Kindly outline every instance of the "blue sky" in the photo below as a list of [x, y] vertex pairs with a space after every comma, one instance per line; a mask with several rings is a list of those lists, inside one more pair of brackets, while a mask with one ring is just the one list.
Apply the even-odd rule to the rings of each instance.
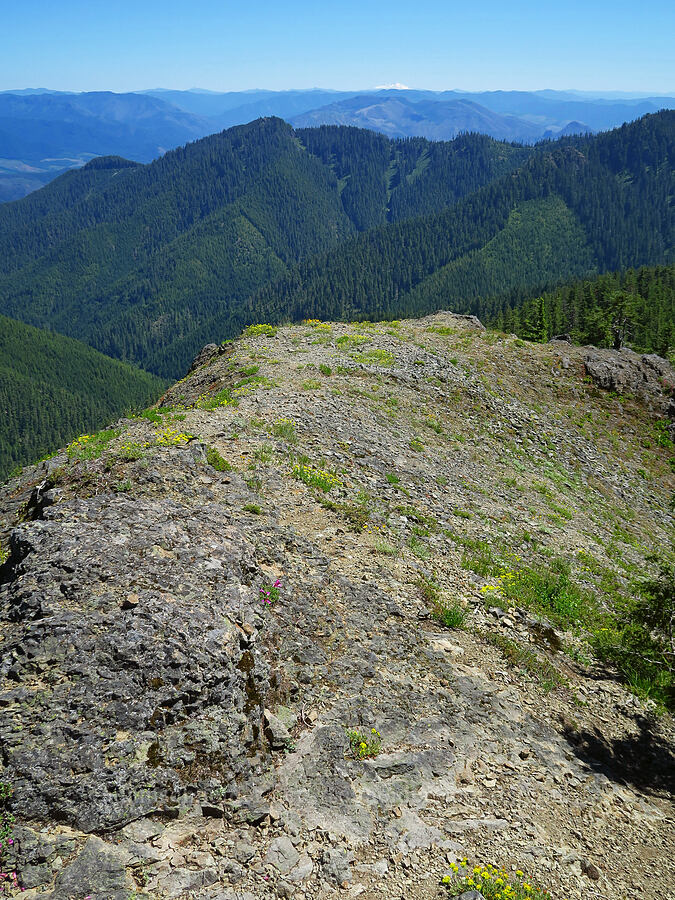
[[238, 0], [186, 0], [115, 0], [110, 4], [93, 0], [27, 0], [5, 4], [0, 22], [3, 49], [0, 55], [0, 90], [39, 86], [62, 90], [136, 90], [155, 87], [233, 90], [261, 87], [274, 89], [328, 87], [350, 90], [394, 83], [429, 89], [537, 89], [628, 90], [658, 92], [675, 92], [675, 3], [656, 0], [640, 2], [590, 0], [497, 2], [493, 0], [457, 3], [453, 0], [309, 2], [302, 0]]

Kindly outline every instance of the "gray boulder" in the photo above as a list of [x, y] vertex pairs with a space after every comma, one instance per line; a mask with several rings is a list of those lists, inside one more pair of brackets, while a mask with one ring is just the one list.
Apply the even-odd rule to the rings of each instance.
[[63, 869], [56, 881], [55, 888], [51, 896], [55, 900], [63, 898], [88, 896], [93, 900], [127, 900], [134, 886], [126, 872], [125, 867], [129, 860], [129, 854], [122, 850], [116, 849], [105, 843], [99, 837], [90, 836], [78, 856]]
[[298, 864], [300, 855], [293, 845], [290, 839], [286, 836], [282, 836], [272, 841], [264, 859], [266, 864], [271, 865], [281, 873], [286, 874]]
[[668, 361], [654, 354], [641, 355], [627, 348], [617, 351], [590, 347], [584, 358], [586, 372], [598, 387], [621, 395], [630, 394], [654, 407], [658, 412], [666, 413], [670, 400], [670, 394], [675, 386], [675, 371]]
[[291, 736], [284, 724], [267, 708], [264, 712], [264, 732], [272, 750], [281, 750], [288, 746], [291, 742]]

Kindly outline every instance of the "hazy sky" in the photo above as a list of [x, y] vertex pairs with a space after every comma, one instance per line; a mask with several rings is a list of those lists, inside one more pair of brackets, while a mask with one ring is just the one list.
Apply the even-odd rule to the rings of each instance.
[[487, 0], [457, 3], [452, 0], [307, 2], [303, 0], [220, 0], [115, 0], [101, 4], [96, 0], [26, 0], [20, 3], [4, 3], [1, 18], [0, 91], [34, 86], [62, 90], [103, 90], [126, 91], [157, 87], [233, 90], [261, 87], [279, 89], [319, 86], [350, 90], [392, 83], [432, 89], [530, 89], [539, 88], [671, 92], [675, 90], [675, 2], [647, 0], [639, 3], [622, 0], [515, 0]]

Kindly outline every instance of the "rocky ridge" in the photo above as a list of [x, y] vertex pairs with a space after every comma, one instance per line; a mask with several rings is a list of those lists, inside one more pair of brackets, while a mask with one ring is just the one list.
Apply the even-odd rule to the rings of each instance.
[[[209, 346], [149, 415], [120, 421], [98, 455], [81, 451], [86, 441], [4, 485], [0, 498], [0, 536], [10, 552], [0, 571], [1, 781], [13, 786], [14, 842], [3, 866], [15, 866], [26, 897], [119, 900], [140, 897], [246, 900], [262, 897], [440, 898], [448, 863], [463, 857], [526, 870], [557, 897], [667, 897], [673, 847], [673, 725], [589, 658], [582, 637], [521, 606], [499, 604], [499, 580], [472, 569], [472, 554], [496, 554], [518, 567], [562, 555], [590, 588], [609, 571], [624, 586], [650, 551], [672, 545], [674, 476], [665, 449], [653, 440], [655, 415], [667, 416], [672, 369], [665, 362], [555, 342], [544, 347], [486, 331], [474, 320], [443, 312], [414, 322], [350, 325], [321, 323], [257, 330], [224, 347]], [[429, 584], [466, 610], [466, 628], [446, 629], [433, 616]], [[382, 751], [371, 759], [353, 758], [346, 729], [382, 735]], [[279, 579], [278, 601], [264, 604], [264, 593]], [[528, 652], [513, 665], [506, 650], [514, 645]], [[633, 366], [630, 385], [615, 374]]]

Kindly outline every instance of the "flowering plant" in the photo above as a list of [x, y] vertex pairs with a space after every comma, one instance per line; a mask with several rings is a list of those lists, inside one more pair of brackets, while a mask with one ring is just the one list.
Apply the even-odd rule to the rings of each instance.
[[485, 866], [479, 865], [469, 868], [468, 861], [465, 857], [459, 864], [451, 863], [452, 875], [443, 876], [442, 883], [452, 897], [457, 897], [467, 891], [478, 890], [486, 900], [535, 900], [539, 898], [551, 900], [551, 893], [529, 882], [522, 870], [516, 870], [514, 879], [504, 870], [489, 864]]
[[270, 605], [279, 600], [280, 596], [281, 581], [278, 577], [272, 585], [265, 584], [260, 589], [261, 598], [264, 605]]
[[347, 736], [349, 741], [351, 754], [358, 759], [363, 759], [376, 756], [380, 753], [382, 745], [381, 734], [373, 727], [369, 733], [355, 729], [347, 729]]
[[17, 873], [15, 871], [9, 872], [4, 872], [0, 871], [0, 894], [4, 894], [6, 890], [11, 888], [18, 889], [22, 892], [26, 889], [19, 886]]

